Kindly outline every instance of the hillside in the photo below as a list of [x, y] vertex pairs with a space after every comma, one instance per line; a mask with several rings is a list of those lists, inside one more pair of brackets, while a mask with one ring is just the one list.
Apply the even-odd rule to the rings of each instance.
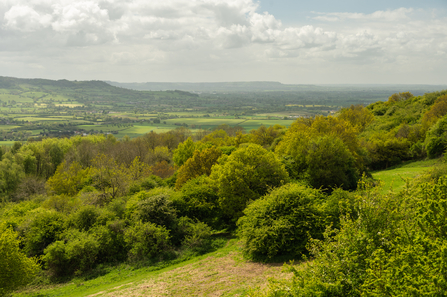
[[[445, 227], [447, 170], [443, 156], [447, 148], [447, 90], [416, 96], [408, 92], [391, 94], [388, 99], [367, 106], [355, 105], [343, 108], [334, 115], [296, 118], [290, 125], [262, 125], [247, 132], [239, 126], [221, 125], [216, 129], [193, 133], [184, 127], [166, 132], [150, 132], [138, 137], [118, 139], [112, 134], [104, 134], [14, 142], [11, 147], [0, 147], [0, 240], [10, 256], [0, 259], [0, 270], [8, 271], [6, 280], [0, 279], [0, 293], [13, 291], [34, 280], [35, 290], [57, 290], [56, 285], [78, 292], [87, 292], [72, 284], [87, 284], [92, 293], [118, 291], [117, 286], [135, 281], [142, 288], [148, 287], [174, 294], [178, 290], [188, 290], [207, 293], [225, 291], [219, 277], [232, 289], [228, 292], [249, 292], [236, 286], [227, 269], [256, 287], [265, 282], [265, 278], [255, 278], [245, 270], [276, 271], [268, 266], [249, 263], [282, 263], [292, 260], [299, 264], [289, 268], [292, 276], [246, 294], [273, 296], [280, 291], [289, 296], [307, 296], [313, 292], [343, 296], [376, 293], [381, 296], [392, 289], [405, 295], [411, 291], [430, 294], [447, 288], [442, 252], [447, 246]], [[219, 253], [231, 250], [236, 258], [222, 258], [207, 268], [200, 258], [209, 253]], [[210, 270], [210, 287], [202, 283], [204, 270]], [[185, 273], [193, 276], [177, 281], [169, 278]], [[405, 283], [396, 282], [400, 273], [406, 274]], [[226, 247], [231, 237], [237, 237], [238, 243]], [[141, 290], [126, 286], [125, 294]], [[131, 272], [126, 277], [119, 273], [123, 269]], [[374, 286], [376, 282], [385, 283], [383, 287]], [[161, 274], [151, 274], [165, 268]], [[149, 278], [144, 284], [143, 274]]]

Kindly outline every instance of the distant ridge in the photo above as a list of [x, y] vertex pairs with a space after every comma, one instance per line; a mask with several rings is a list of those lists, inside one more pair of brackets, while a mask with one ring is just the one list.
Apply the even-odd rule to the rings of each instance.
[[237, 82], [202, 82], [198, 83], [176, 82], [157, 82], [135, 83], [122, 83], [110, 81], [105, 81], [114, 86], [137, 90], [148, 91], [154, 91], [177, 90], [198, 92], [227, 91], [225, 92], [239, 91], [237, 92], [246, 91], [296, 91], [305, 88], [314, 87], [314, 85], [304, 84], [289, 85], [278, 82], [268, 81]]
[[216, 92], [260, 92], [271, 91], [310, 92], [333, 91], [362, 91], [366, 92], [371, 91], [384, 90], [391, 94], [396, 92], [409, 91], [416, 95], [421, 95], [425, 93], [443, 89], [447, 89], [447, 85], [408, 84], [283, 84], [279, 82], [269, 81], [233, 82], [201, 82], [197, 83], [179, 82], [156, 82], [134, 83], [122, 83], [110, 81], [104, 81], [113, 86], [129, 89], [143, 91], [157, 91], [178, 90], [198, 93], [203, 92], [209, 93]]

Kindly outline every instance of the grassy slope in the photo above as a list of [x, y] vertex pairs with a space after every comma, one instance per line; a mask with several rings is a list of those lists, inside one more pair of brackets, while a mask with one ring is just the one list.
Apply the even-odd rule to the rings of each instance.
[[442, 158], [440, 159], [435, 159], [412, 162], [409, 162], [405, 164], [393, 167], [389, 169], [380, 171], [373, 172], [372, 175], [374, 179], [379, 180], [383, 182], [383, 188], [382, 192], [387, 192], [392, 189], [394, 192], [398, 192], [404, 188], [407, 179], [412, 179], [420, 175], [421, 173], [442, 162]]
[[22, 296], [241, 296], [251, 288], [260, 287], [267, 283], [269, 277], [277, 276], [287, 277], [288, 273], [281, 276], [282, 264], [263, 264], [248, 262], [243, 260], [238, 242], [233, 239], [228, 242], [226, 246], [208, 254], [196, 257], [192, 259], [165, 267], [166, 263], [160, 267], [148, 267], [137, 269], [124, 265], [113, 268], [103, 275], [91, 280], [75, 279], [66, 284], [52, 286], [45, 289], [30, 289], [14, 294], [15, 297]]

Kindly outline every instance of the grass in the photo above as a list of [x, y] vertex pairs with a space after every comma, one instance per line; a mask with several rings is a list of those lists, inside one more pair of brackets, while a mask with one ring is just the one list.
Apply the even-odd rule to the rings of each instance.
[[397, 192], [401, 191], [405, 186], [407, 179], [413, 179], [417, 177], [429, 169], [438, 164], [442, 163], [442, 158], [438, 159], [434, 159], [419, 161], [412, 162], [392, 167], [386, 170], [378, 171], [372, 173], [373, 179], [379, 180], [383, 182], [383, 188], [382, 192], [387, 192], [390, 190]]
[[[264, 264], [248, 262], [243, 259], [240, 250], [240, 245], [236, 239], [230, 239], [226, 245], [214, 252], [182, 261], [164, 262], [156, 266], [151, 266], [140, 268], [135, 268], [124, 264], [110, 269], [102, 276], [89, 280], [79, 278], [73, 280], [66, 284], [53, 285], [44, 289], [34, 288], [29, 288], [20, 292], [16, 292], [13, 296], [17, 297], [30, 296], [153, 296], [241, 296], [251, 288], [264, 286], [268, 278], [281, 274], [282, 263], [274, 264]], [[286, 273], [283, 278], [287, 277]]]

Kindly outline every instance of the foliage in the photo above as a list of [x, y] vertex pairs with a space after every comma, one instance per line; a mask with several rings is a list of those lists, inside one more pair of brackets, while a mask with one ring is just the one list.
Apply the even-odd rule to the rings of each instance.
[[169, 196], [165, 194], [158, 195], [152, 196], [139, 201], [136, 209], [133, 214], [134, 218], [134, 221], [140, 221], [144, 223], [149, 222], [162, 226], [170, 230], [173, 229], [177, 218], [175, 210], [172, 206], [172, 204], [168, 198]]
[[151, 169], [154, 175], [155, 175], [162, 178], [167, 178], [172, 176], [175, 172], [175, 167], [171, 166], [167, 161], [161, 161], [153, 166]]
[[25, 175], [23, 170], [21, 166], [16, 163], [12, 154], [10, 153], [6, 153], [0, 162], [0, 194], [10, 194], [16, 189], [19, 184], [21, 180]]
[[204, 222], [216, 229], [223, 229], [224, 225], [222, 221], [222, 216], [218, 201], [217, 187], [209, 177], [203, 175], [186, 182], [181, 189], [180, 195], [175, 195], [173, 198], [173, 204], [180, 216], [184, 216]]
[[313, 119], [298, 119], [293, 123], [275, 149], [276, 153], [284, 158], [289, 159], [288, 170], [292, 178], [299, 178], [307, 169], [311, 165], [306, 158], [314, 143], [316, 138], [324, 136], [340, 139], [349, 151], [355, 161], [355, 166], [359, 172], [364, 171], [365, 159], [364, 154], [361, 148], [357, 137], [358, 131], [352, 124], [342, 119], [329, 116], [328, 118], [320, 117]]
[[244, 216], [239, 219], [238, 224], [238, 233], [243, 242], [243, 252], [244, 256], [251, 260], [258, 261], [268, 261], [277, 256], [285, 255], [291, 258], [301, 258], [302, 255], [307, 253], [306, 247], [309, 237], [320, 238], [324, 229], [325, 217], [322, 204], [323, 200], [323, 195], [320, 191], [309, 188], [299, 184], [290, 183], [286, 185], [275, 189], [272, 192], [250, 204], [244, 211]]
[[339, 112], [338, 118], [339, 118], [348, 122], [353, 126], [357, 128], [358, 131], [363, 131], [374, 119], [374, 115], [366, 108], [361, 105], [352, 105], [348, 108], [342, 108]]
[[182, 234], [184, 238], [182, 242], [182, 247], [189, 249], [194, 252], [200, 253], [204, 253], [210, 249], [212, 229], [208, 225], [204, 223], [199, 221], [195, 222], [191, 219], [187, 217], [180, 217], [178, 225], [179, 230], [178, 232]]
[[77, 230], [72, 229], [65, 232], [62, 240], [55, 241], [45, 249], [45, 254], [43, 257], [46, 267], [49, 270], [53, 277], [60, 277], [73, 274], [74, 273], [80, 274], [90, 270], [97, 264], [97, 259], [100, 249], [100, 244], [94, 235], [85, 232], [81, 232]]
[[409, 92], [403, 92], [401, 93], [396, 93], [390, 96], [387, 102], [390, 103], [391, 103], [408, 100], [410, 98], [414, 95]]
[[124, 165], [119, 165], [114, 159], [107, 156], [103, 154], [99, 154], [93, 161], [93, 167], [91, 171], [92, 181], [92, 185], [100, 191], [102, 192], [103, 196], [107, 198], [109, 197], [112, 199], [125, 192], [130, 182], [131, 177], [128, 171]]
[[355, 211], [356, 215], [342, 217], [340, 230], [327, 229], [324, 241], [313, 240], [310, 249], [315, 259], [301, 270], [290, 267], [294, 274], [292, 283], [288, 284], [284, 282], [274, 283], [266, 296], [437, 296], [442, 296], [447, 288], [446, 266], [447, 236], [445, 225], [446, 215], [447, 179], [445, 175], [434, 184], [422, 182], [409, 186], [399, 194], [383, 195], [362, 186], [363, 191], [357, 194]]
[[175, 165], [178, 166], [182, 166], [188, 159], [192, 157], [195, 150], [196, 150], [196, 146], [194, 142], [191, 137], [187, 137], [189, 138], [184, 142], [179, 144], [177, 148], [177, 149], [174, 150], [173, 155], [173, 160]]
[[134, 261], [154, 258], [157, 257], [162, 257], [170, 248], [171, 250], [169, 231], [164, 227], [149, 222], [145, 223], [141, 222], [137, 222], [125, 231], [124, 237], [125, 241], [130, 248], [129, 253], [129, 260]]
[[213, 147], [205, 149], [201, 151], [196, 150], [190, 158], [179, 168], [175, 185], [176, 189], [180, 189], [184, 183], [193, 178], [203, 175], [209, 176], [211, 173], [211, 167], [215, 164], [222, 154], [221, 150], [213, 146]]
[[54, 175], [49, 178], [47, 182], [47, 191], [51, 194], [61, 195], [62, 194], [72, 195], [76, 195], [84, 186], [91, 182], [90, 177], [90, 168], [83, 169], [79, 163], [75, 161], [68, 165], [64, 160], [58, 167]]
[[422, 124], [427, 128], [431, 127], [431, 126], [437, 122], [437, 120], [447, 114], [447, 95], [443, 95], [443, 96], [438, 97], [434, 103], [428, 111], [423, 115], [422, 120]]
[[65, 225], [66, 217], [62, 214], [53, 210], [43, 210], [37, 213], [22, 224], [20, 227], [24, 235], [24, 249], [29, 256], [39, 256], [43, 254], [45, 248], [59, 238], [65, 229]]
[[222, 160], [223, 164], [216, 164], [212, 169], [211, 179], [215, 182], [218, 189], [219, 203], [224, 215], [228, 217], [235, 222], [242, 214], [242, 212], [250, 201], [255, 200], [267, 193], [268, 190], [282, 185], [286, 183], [288, 179], [288, 174], [284, 167], [276, 156], [272, 153], [255, 144], [251, 144], [235, 151], [229, 156]]
[[433, 158], [443, 154], [447, 147], [447, 115], [438, 120], [436, 124], [431, 127], [427, 133], [425, 141], [425, 145], [428, 157]]
[[40, 269], [36, 259], [26, 257], [26, 256], [20, 248], [20, 241], [17, 233], [2, 225], [0, 228], [0, 296], [4, 296], [14, 290], [32, 281], [35, 276]]
[[355, 165], [355, 161], [351, 153], [339, 138], [331, 136], [323, 136], [312, 139], [309, 143], [309, 146], [306, 157], [307, 168], [305, 172], [305, 179], [308, 179], [310, 185], [315, 188], [332, 189], [338, 187], [345, 189], [355, 189], [357, 185], [357, 181], [359, 177], [359, 173]]

